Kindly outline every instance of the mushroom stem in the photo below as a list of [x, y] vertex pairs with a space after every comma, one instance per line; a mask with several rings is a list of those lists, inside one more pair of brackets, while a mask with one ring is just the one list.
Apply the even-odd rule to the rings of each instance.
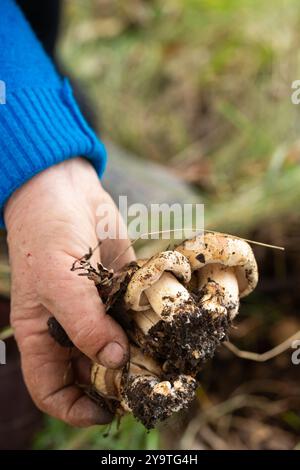
[[132, 311], [130, 313], [134, 323], [137, 327], [135, 332], [138, 343], [144, 346], [151, 343], [151, 348], [147, 350], [148, 354], [153, 355], [154, 351], [160, 352], [161, 342], [168, 338], [164, 338], [165, 323], [169, 325], [169, 329], [176, 328], [176, 319], [183, 314], [188, 318], [199, 314], [199, 309], [196, 303], [186, 288], [170, 273], [164, 271], [159, 280], [143, 292], [148, 302], [151, 307], [146, 310], [136, 312]]
[[192, 373], [201, 354], [198, 350], [198, 339], [199, 335], [196, 330], [199, 326], [200, 310], [194, 299], [185, 287], [170, 272], [163, 272], [158, 280], [149, 287], [143, 292], [144, 298], [151, 307], [146, 310], [136, 312], [130, 311], [135, 327], [132, 338], [141, 346], [144, 352], [157, 360], [162, 364], [165, 371]]
[[160, 319], [159, 315], [157, 315], [155, 311], [150, 308], [148, 310], [144, 311], [137, 312], [131, 311], [130, 314], [133, 321], [135, 325], [137, 325], [143, 335], [147, 335], [150, 329], [160, 321]]
[[[142, 264], [138, 270], [133, 275], [127, 287], [125, 295], [125, 303], [127, 308], [136, 311], [143, 311], [149, 309], [150, 305], [149, 300], [146, 293], [156, 283], [155, 296], [166, 297], [171, 293], [176, 294], [181, 287], [179, 280], [184, 284], [189, 283], [191, 276], [191, 270], [189, 262], [185, 256], [178, 252], [171, 251], [167, 251], [158, 254]], [[170, 281], [172, 286], [168, 287], [168, 282], [163, 282], [160, 284], [161, 277], [167, 272], [171, 276]], [[161, 308], [157, 307], [157, 313], [161, 314]]]
[[189, 303], [191, 298], [189, 293], [185, 287], [170, 273], [164, 272], [158, 281], [146, 290], [145, 293], [152, 308], [159, 318], [169, 321], [176, 315], [181, 312], [185, 305]]
[[151, 328], [161, 320], [166, 321], [171, 321], [175, 315], [180, 314], [187, 306], [191, 310], [196, 309], [196, 305], [185, 287], [170, 273], [164, 272], [158, 281], [144, 291], [144, 296], [147, 298], [150, 308], [138, 312], [131, 310], [130, 315], [134, 322], [144, 334], [147, 334]]
[[147, 428], [152, 428], [160, 421], [165, 419], [175, 412], [188, 405], [193, 398], [196, 385], [195, 381], [191, 376], [180, 375], [165, 381], [161, 367], [152, 359], [142, 354], [141, 350], [131, 345], [131, 358], [127, 368], [114, 370], [106, 368], [97, 364], [92, 365], [91, 380], [94, 387], [99, 394], [108, 398], [119, 401], [120, 405], [119, 410], [132, 412], [136, 418], [140, 420]]
[[215, 318], [221, 315], [227, 315], [232, 320], [237, 315], [239, 307], [239, 287], [234, 267], [228, 267], [218, 263], [213, 263], [205, 266], [201, 269], [197, 271], [198, 278], [199, 300], [198, 306], [204, 310], [211, 313], [212, 317]]

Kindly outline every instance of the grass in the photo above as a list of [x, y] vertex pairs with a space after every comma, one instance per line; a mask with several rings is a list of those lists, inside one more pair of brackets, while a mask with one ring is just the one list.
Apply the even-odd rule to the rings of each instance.
[[159, 434], [157, 430], [148, 431], [131, 416], [126, 416], [121, 422], [119, 426], [115, 419], [111, 426], [95, 426], [81, 430], [69, 426], [62, 422], [49, 417], [45, 418], [45, 428], [41, 433], [37, 435], [34, 445], [34, 449], [58, 449], [69, 450], [82, 449], [129, 450], [145, 449], [146, 450], [155, 450], [159, 448]]

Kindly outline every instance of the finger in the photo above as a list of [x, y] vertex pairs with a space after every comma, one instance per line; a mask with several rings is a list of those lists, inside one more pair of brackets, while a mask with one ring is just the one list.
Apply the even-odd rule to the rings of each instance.
[[35, 403], [41, 410], [74, 426], [88, 426], [98, 424], [107, 424], [112, 420], [112, 416], [105, 406], [101, 407], [84, 394], [83, 390], [73, 384], [74, 375], [70, 373], [70, 351], [60, 346], [49, 336], [48, 332], [44, 326], [46, 319], [46, 314], [42, 310], [39, 322], [40, 330], [26, 337], [19, 341], [19, 345], [21, 352], [23, 373], [26, 384]]
[[51, 252], [51, 260], [46, 260], [37, 267], [38, 272], [37, 279], [42, 304], [55, 316], [77, 348], [92, 360], [110, 368], [115, 368], [125, 364], [128, 359], [128, 340], [122, 328], [105, 312], [105, 308], [93, 283], [85, 277], [81, 277], [75, 272], [70, 271], [74, 258], [63, 253], [56, 254]]
[[101, 261], [103, 265], [114, 270], [114, 272], [119, 271], [124, 265], [136, 260], [133, 248], [129, 239], [105, 239], [102, 243], [100, 247], [101, 257]]
[[97, 235], [101, 243], [100, 247], [101, 257], [101, 261], [104, 266], [111, 268], [116, 272], [126, 264], [136, 259], [135, 258], [134, 250], [128, 236], [127, 229], [121, 215], [113, 201], [109, 195], [106, 195], [105, 203], [110, 206], [110, 224], [113, 224], [113, 227], [107, 227], [111, 229], [107, 234], [101, 234], [101, 218], [98, 220], [97, 229]]
[[91, 373], [92, 363], [89, 358], [81, 354], [80, 355], [72, 360], [73, 369], [75, 377], [76, 382], [82, 385], [90, 385], [91, 381]]

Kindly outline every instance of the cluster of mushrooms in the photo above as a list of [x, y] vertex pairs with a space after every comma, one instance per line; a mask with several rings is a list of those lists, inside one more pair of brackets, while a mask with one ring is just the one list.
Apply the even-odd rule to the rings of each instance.
[[[91, 381], [96, 392], [103, 397], [113, 399], [119, 412], [130, 411], [149, 429], [189, 404], [193, 400], [202, 365], [214, 355], [216, 349], [227, 337], [230, 326], [239, 309], [239, 299], [246, 296], [255, 288], [258, 278], [257, 265], [250, 245], [242, 239], [219, 233], [207, 233], [185, 241], [174, 249], [159, 253], [147, 260], [140, 260], [127, 266], [119, 273], [111, 274], [107, 283], [111, 288], [107, 296], [107, 308], [109, 313], [117, 318], [124, 326], [130, 339], [130, 360], [126, 367], [118, 370], [109, 370], [97, 364], [92, 366]], [[101, 292], [101, 273], [96, 276], [92, 273], [91, 277]]]
[[84, 260], [79, 267], [86, 270], [86, 274], [96, 285], [109, 314], [116, 318], [126, 331], [130, 341], [130, 358], [127, 365], [120, 369], [107, 369], [96, 363], [92, 365], [91, 378], [93, 393], [105, 399], [109, 399], [117, 413], [131, 412], [149, 429], [186, 406], [193, 400], [203, 364], [214, 355], [216, 349], [228, 336], [229, 329], [239, 309], [239, 299], [246, 296], [255, 288], [258, 278], [257, 264], [251, 248], [247, 242], [239, 238], [221, 233], [206, 233], [185, 241], [173, 250], [164, 251], [146, 260], [139, 260], [124, 267], [120, 272], [114, 273], [105, 269], [100, 263], [97, 270], [93, 268]]

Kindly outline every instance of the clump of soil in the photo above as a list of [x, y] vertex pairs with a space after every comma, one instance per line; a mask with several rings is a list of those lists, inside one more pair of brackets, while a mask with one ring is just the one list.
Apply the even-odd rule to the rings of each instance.
[[58, 321], [53, 317], [49, 317], [48, 321], [47, 322], [49, 334], [55, 339], [57, 343], [61, 345], [63, 347], [67, 347], [69, 348], [74, 346], [72, 341], [70, 339], [65, 331]]
[[160, 321], [150, 329], [148, 335], [146, 336], [142, 347], [145, 353], [150, 355], [160, 362], [164, 362], [164, 370], [168, 372], [183, 372], [187, 374], [197, 375], [200, 371], [204, 363], [213, 357], [217, 348], [222, 341], [226, 340], [231, 323], [227, 316], [212, 317], [210, 312], [199, 310], [191, 316], [183, 312], [179, 315], [176, 315], [171, 322]]
[[167, 390], [168, 393], [155, 392], [155, 381], [146, 377], [130, 377], [124, 386], [123, 393], [131, 409], [134, 416], [143, 423], [146, 428], [150, 429], [156, 426], [159, 421], [163, 421], [169, 417], [175, 412], [183, 408], [188, 406], [193, 398], [196, 387], [196, 381], [189, 381], [185, 378], [180, 378], [180, 385], [178, 379], [170, 380], [171, 388]]

